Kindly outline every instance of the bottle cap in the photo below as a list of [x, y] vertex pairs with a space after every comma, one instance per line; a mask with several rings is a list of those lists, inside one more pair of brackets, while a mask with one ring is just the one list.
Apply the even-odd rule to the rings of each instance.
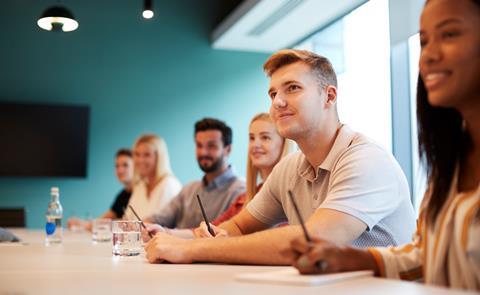
[[59, 194], [59, 188], [57, 187], [51, 187], [51, 194]]

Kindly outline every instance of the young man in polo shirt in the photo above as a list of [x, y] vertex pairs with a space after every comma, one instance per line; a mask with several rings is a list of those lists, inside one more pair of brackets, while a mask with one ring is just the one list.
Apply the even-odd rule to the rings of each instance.
[[[228, 232], [229, 238], [184, 240], [165, 234], [159, 234], [145, 247], [150, 263], [165, 260], [175, 263], [187, 263], [196, 261], [280, 265], [288, 264], [289, 260], [280, 253], [288, 247], [291, 240], [302, 235], [300, 226], [288, 197], [288, 190], [293, 193], [310, 233], [339, 244], [363, 247], [382, 245], [395, 245], [409, 241], [415, 228], [415, 218], [405, 177], [395, 159], [388, 153], [365, 137], [340, 123], [336, 109], [337, 91], [336, 75], [329, 61], [325, 58], [307, 51], [293, 50], [282, 50], [271, 56], [263, 67], [271, 79], [269, 93], [271, 101], [270, 113], [280, 134], [295, 141], [302, 151], [285, 158], [276, 166], [258, 194], [238, 215], [214, 230]], [[290, 225], [271, 229], [274, 224], [287, 220]]]

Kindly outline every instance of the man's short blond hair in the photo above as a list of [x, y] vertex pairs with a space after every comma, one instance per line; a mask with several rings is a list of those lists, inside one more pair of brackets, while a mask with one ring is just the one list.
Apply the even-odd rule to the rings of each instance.
[[270, 77], [279, 69], [284, 66], [298, 62], [302, 62], [310, 66], [312, 72], [316, 74], [320, 86], [323, 87], [330, 85], [337, 87], [337, 78], [331, 63], [327, 58], [306, 50], [285, 49], [277, 52], [270, 56], [263, 66], [264, 70], [268, 77]]

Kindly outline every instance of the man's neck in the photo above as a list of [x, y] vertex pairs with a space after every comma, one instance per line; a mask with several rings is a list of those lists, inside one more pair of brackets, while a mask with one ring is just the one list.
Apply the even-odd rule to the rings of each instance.
[[336, 122], [331, 124], [312, 134], [313, 133], [308, 134], [308, 135], [297, 140], [297, 144], [311, 166], [316, 169], [325, 159], [329, 153], [332, 148], [339, 130], [341, 126], [341, 122], [336, 121]]
[[224, 173], [228, 168], [229, 167], [228, 164], [226, 164], [221, 167], [221, 168], [216, 171], [208, 173], [205, 174], [205, 179], [207, 182], [207, 184], [209, 184], [216, 178], [220, 175]]

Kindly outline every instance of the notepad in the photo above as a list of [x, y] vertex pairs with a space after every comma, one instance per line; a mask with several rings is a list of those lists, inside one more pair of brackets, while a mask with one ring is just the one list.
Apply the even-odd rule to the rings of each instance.
[[297, 269], [289, 268], [275, 271], [259, 273], [245, 273], [237, 275], [235, 278], [240, 281], [264, 283], [282, 284], [293, 285], [310, 285], [310, 286], [327, 284], [347, 280], [363, 277], [373, 276], [373, 271], [366, 270], [364, 271], [358, 271], [329, 274], [315, 275], [300, 275]]

